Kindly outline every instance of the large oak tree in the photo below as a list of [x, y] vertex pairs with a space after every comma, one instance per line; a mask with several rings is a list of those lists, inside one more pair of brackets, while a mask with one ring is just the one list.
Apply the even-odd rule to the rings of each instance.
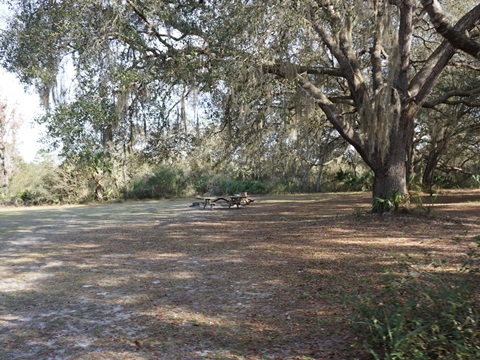
[[[415, 118], [440, 78], [442, 71], [455, 54], [455, 50], [447, 40], [437, 42], [433, 34], [422, 30], [423, 14], [416, 1], [383, 1], [367, 2], [363, 1], [291, 2], [292, 10], [304, 22], [295, 21], [302, 24], [307, 40], [317, 50], [308, 57], [295, 56], [299, 47], [298, 42], [291, 45], [292, 53], [285, 54], [283, 63], [276, 58], [266, 68], [280, 76], [291, 77], [304, 89], [305, 93], [314, 98], [329, 120], [348, 143], [355, 148], [375, 174], [373, 197], [387, 198], [394, 192], [405, 194], [407, 190], [407, 171]], [[479, 7], [475, 7], [461, 18], [454, 27], [455, 31], [464, 32], [473, 28], [477, 23]], [[418, 52], [419, 41], [429, 41], [431, 50]]]

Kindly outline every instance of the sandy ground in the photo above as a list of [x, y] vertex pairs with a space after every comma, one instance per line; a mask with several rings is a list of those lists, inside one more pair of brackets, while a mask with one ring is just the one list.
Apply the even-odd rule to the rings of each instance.
[[327, 359], [361, 359], [368, 358], [351, 326], [351, 314], [356, 302], [379, 287], [386, 275], [395, 272], [404, 256], [431, 256], [459, 261], [468, 250], [469, 240], [480, 235], [480, 191], [457, 191], [443, 194], [434, 200], [434, 207], [427, 210], [428, 198], [424, 199], [424, 210], [397, 216], [381, 216], [369, 214], [370, 194], [323, 194], [257, 198], [253, 204], [239, 209], [191, 209], [189, 200], [83, 206], [0, 209], [0, 359]]

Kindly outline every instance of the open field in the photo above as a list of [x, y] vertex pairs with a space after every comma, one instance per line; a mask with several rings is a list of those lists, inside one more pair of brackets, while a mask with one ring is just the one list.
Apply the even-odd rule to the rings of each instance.
[[386, 275], [395, 274], [403, 258], [407, 255], [418, 258], [433, 256], [461, 262], [471, 238], [480, 235], [480, 191], [452, 191], [436, 198], [433, 217], [418, 211], [414, 215], [384, 216], [366, 214], [370, 207], [370, 194], [321, 194], [258, 198], [252, 205], [239, 209], [202, 210], [188, 207], [192, 201], [184, 200], [101, 205], [27, 208], [0, 208], [0, 359], [339, 359], [368, 358], [351, 329], [351, 313], [356, 301], [379, 288]]

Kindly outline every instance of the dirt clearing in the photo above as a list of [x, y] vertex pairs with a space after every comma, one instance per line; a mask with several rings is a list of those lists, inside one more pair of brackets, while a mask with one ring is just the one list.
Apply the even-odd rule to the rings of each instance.
[[351, 311], [357, 299], [375, 290], [386, 274], [394, 273], [404, 255], [420, 257], [431, 255], [460, 261], [467, 250], [468, 240], [480, 234], [480, 191], [448, 192], [437, 198], [433, 216], [421, 215], [381, 216], [369, 214], [370, 194], [328, 194], [258, 198], [254, 204], [238, 209], [191, 209], [189, 200], [83, 206], [0, 209], [0, 359], [339, 359], [366, 358], [351, 330]]

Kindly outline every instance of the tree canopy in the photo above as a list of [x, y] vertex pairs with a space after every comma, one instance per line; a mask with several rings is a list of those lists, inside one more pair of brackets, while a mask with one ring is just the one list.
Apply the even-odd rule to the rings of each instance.
[[[65, 155], [85, 157], [88, 153], [125, 154], [141, 150], [151, 159], [183, 154], [203, 146], [216, 137], [223, 145], [223, 151], [210, 157], [215, 163], [227, 158], [243, 158], [246, 171], [257, 175], [263, 165], [261, 153], [272, 154], [271, 149], [292, 146], [296, 149], [297, 173], [308, 174], [314, 165], [319, 167], [348, 149], [338, 142], [339, 136], [356, 151], [374, 174], [373, 197], [386, 198], [396, 192], [406, 194], [408, 180], [416, 170], [419, 131], [429, 129], [430, 146], [437, 142], [431, 122], [422, 126], [423, 113], [431, 110], [442, 114], [445, 106], [476, 108], [479, 88], [476, 60], [456, 51], [472, 43], [480, 15], [480, 7], [472, 1], [463, 2], [445, 1], [444, 5], [452, 14], [447, 33], [439, 28], [437, 2], [408, 0], [398, 1], [381, 0], [368, 2], [360, 0], [338, 1], [291, 0], [287, 1], [156, 1], [122, 0], [100, 1], [9, 0], [13, 16], [2, 35], [3, 65], [37, 88], [50, 112], [44, 119]], [[276, 168], [287, 167], [288, 157], [281, 156]], [[249, 156], [239, 155], [248, 148]]]

